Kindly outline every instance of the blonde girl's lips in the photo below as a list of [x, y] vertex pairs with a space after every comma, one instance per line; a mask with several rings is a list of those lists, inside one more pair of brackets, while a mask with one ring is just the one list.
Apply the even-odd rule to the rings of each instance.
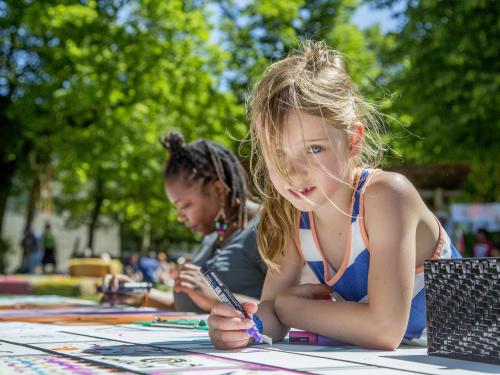
[[317, 188], [314, 187], [305, 187], [307, 188], [297, 189], [299, 190], [288, 189], [291, 195], [298, 199], [300, 199], [309, 195]]

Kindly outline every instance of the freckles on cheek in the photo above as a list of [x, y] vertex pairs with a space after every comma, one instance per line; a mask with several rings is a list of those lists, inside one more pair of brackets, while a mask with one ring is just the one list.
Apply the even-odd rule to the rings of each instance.
[[324, 178], [324, 177], [331, 178], [341, 178], [344, 176], [341, 176], [342, 166], [339, 162], [334, 160], [332, 157], [328, 158], [324, 156], [316, 158], [312, 163], [311, 171], [317, 176], [315, 177]]
[[268, 166], [267, 168], [269, 176], [270, 179], [273, 185], [277, 188], [281, 187], [283, 184], [281, 177], [279, 174], [272, 166]]
[[276, 174], [270, 171], [269, 172], [269, 176], [272, 183], [275, 187], [278, 187], [279, 185], [279, 180]]
[[286, 191], [284, 184], [280, 178], [276, 175], [274, 175], [270, 173], [270, 178], [271, 182], [280, 195], [284, 196]]

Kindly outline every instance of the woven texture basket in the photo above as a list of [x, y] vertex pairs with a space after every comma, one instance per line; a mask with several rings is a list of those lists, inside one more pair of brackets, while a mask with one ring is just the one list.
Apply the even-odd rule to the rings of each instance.
[[500, 258], [466, 258], [460, 259], [429, 260], [424, 263], [427, 324], [428, 354], [459, 359], [500, 364], [500, 285], [499, 280]]

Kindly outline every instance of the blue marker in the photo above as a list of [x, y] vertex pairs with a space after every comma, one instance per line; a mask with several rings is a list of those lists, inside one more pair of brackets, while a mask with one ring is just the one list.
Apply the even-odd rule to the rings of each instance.
[[[221, 302], [226, 304], [243, 313], [246, 318], [250, 319], [249, 315], [245, 311], [243, 307], [222, 281], [216, 274], [213, 270], [205, 267], [201, 267], [201, 272], [210, 286]], [[253, 338], [256, 343], [260, 344], [264, 342], [269, 343], [267, 344], [272, 345], [272, 341], [271, 338], [261, 334], [260, 333], [254, 322], [252, 327], [245, 331]]]

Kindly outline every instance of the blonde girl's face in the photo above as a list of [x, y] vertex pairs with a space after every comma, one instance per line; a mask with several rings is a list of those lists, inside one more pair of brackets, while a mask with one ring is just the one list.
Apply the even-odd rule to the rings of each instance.
[[[335, 195], [340, 189], [350, 185], [351, 172], [348, 168], [348, 161], [352, 153], [346, 145], [347, 139], [346, 133], [327, 124], [323, 118], [305, 113], [293, 111], [285, 118], [283, 141], [280, 147], [276, 147], [275, 154], [280, 164], [284, 169], [285, 177], [271, 161], [269, 155], [265, 158], [271, 181], [278, 192], [298, 209], [302, 211], [313, 211], [335, 199]], [[274, 150], [268, 150], [269, 154]]]

